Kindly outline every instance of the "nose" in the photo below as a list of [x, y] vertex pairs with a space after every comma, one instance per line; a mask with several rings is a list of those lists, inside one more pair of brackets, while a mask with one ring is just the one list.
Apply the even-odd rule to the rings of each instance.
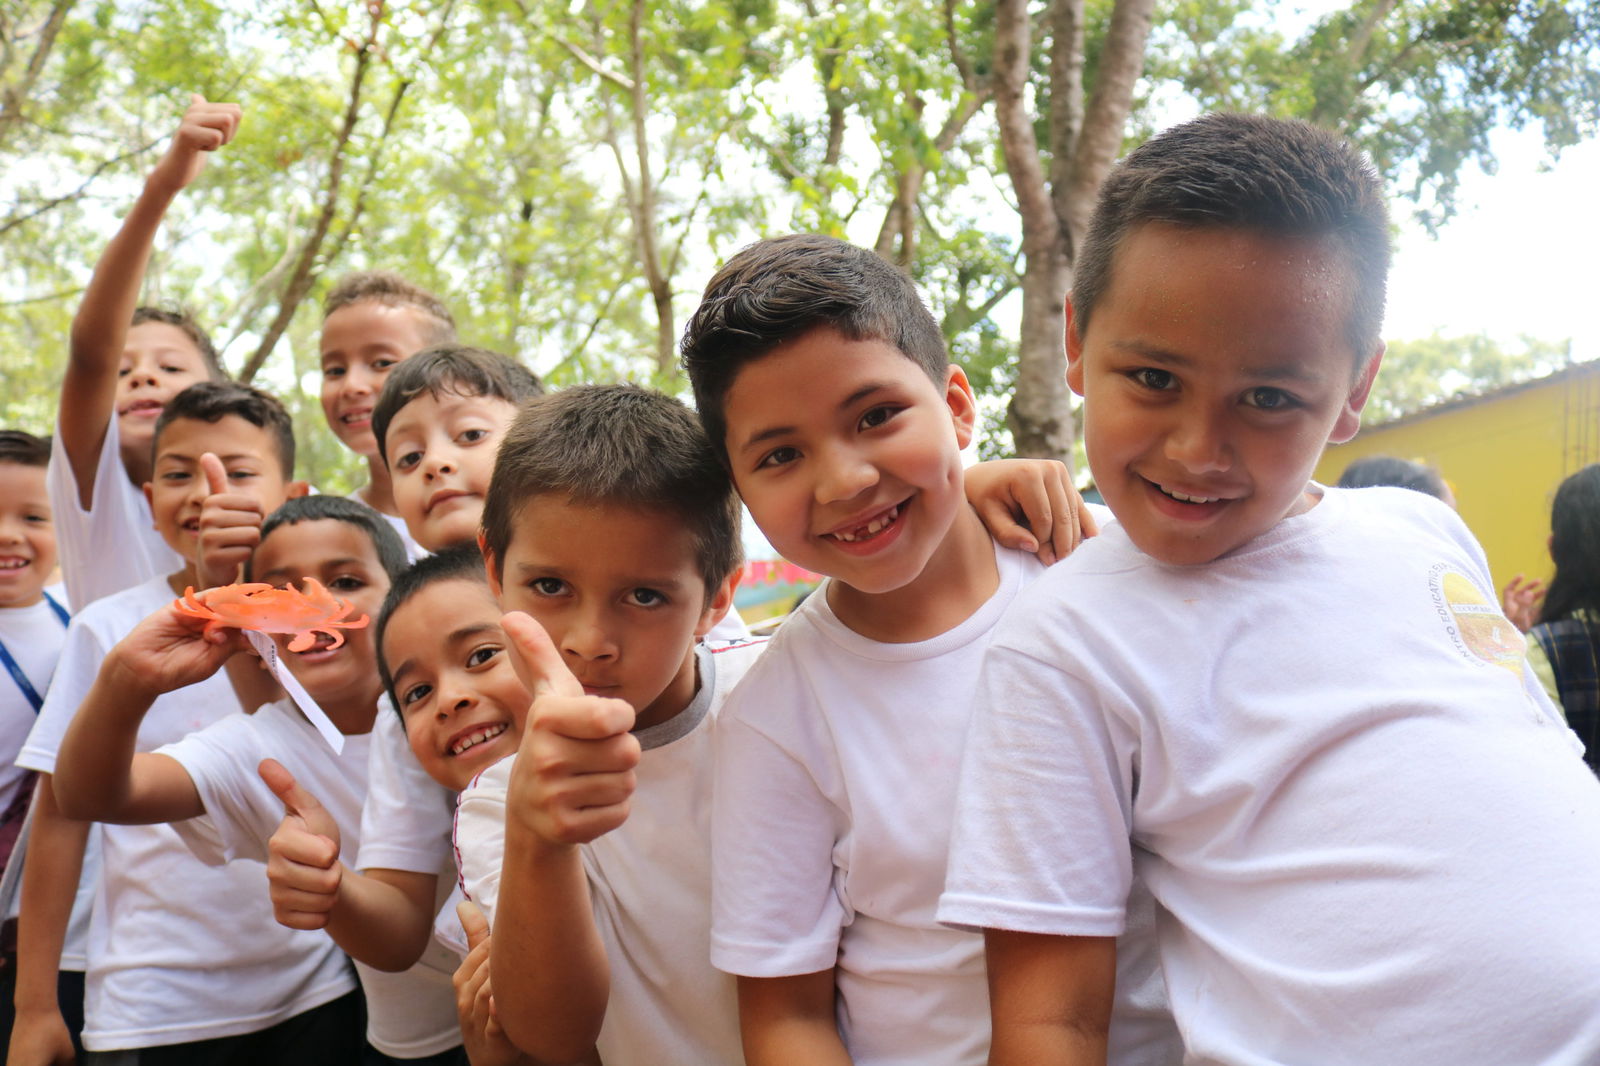
[[372, 376], [365, 368], [354, 366], [347, 368], [341, 384], [341, 392], [347, 396], [365, 396], [373, 392], [373, 385]]
[[156, 385], [156, 375], [154, 369], [148, 365], [136, 364], [129, 372], [126, 378], [128, 388], [149, 387]]
[[432, 450], [425, 457], [422, 464], [422, 471], [425, 477], [430, 480], [434, 478], [455, 471], [456, 467], [452, 456], [446, 452]]
[[853, 499], [877, 483], [878, 477], [877, 469], [857, 448], [842, 446], [821, 448], [816, 455], [815, 496], [818, 503], [831, 503]]
[[1194, 410], [1183, 413], [1166, 438], [1165, 450], [1167, 457], [1191, 473], [1200, 474], [1227, 471], [1232, 465], [1232, 453], [1222, 415], [1210, 412]]
[[561, 637], [561, 647], [565, 656], [587, 663], [611, 660], [616, 658], [618, 650], [610, 628], [599, 610], [585, 610], [577, 612]]
[[435, 717], [441, 722], [470, 710], [478, 703], [476, 693], [453, 674], [448, 674], [440, 680], [441, 692], [435, 706]]

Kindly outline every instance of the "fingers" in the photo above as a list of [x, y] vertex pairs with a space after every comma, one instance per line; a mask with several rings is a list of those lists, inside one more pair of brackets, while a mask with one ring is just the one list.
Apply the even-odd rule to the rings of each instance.
[[287, 814], [296, 817], [302, 822], [307, 833], [325, 838], [331, 843], [336, 859], [340, 837], [337, 824], [316, 797], [299, 785], [291, 773], [274, 759], [268, 758], [259, 763], [258, 772], [264, 782], [284, 804]]
[[476, 949], [488, 939], [490, 930], [487, 920], [480, 909], [472, 901], [462, 900], [456, 906], [457, 915], [467, 939], [469, 950]]
[[186, 142], [187, 146], [204, 151], [212, 151], [230, 142], [237, 132], [242, 118], [242, 109], [238, 104], [209, 102], [199, 93], [191, 93], [190, 104], [186, 111], [179, 129], [179, 139]]
[[200, 458], [200, 466], [207, 483], [208, 491], [212, 496], [223, 493], [227, 490], [226, 473], [224, 465], [218, 456], [211, 452], [203, 452]]
[[548, 692], [563, 696], [583, 696], [582, 686], [573, 675], [544, 629], [530, 616], [522, 612], [511, 612], [502, 617], [502, 626], [508, 637], [513, 665], [535, 699]]
[[622, 825], [629, 815], [631, 798], [636, 786], [635, 768], [640, 758], [639, 740], [628, 732], [598, 740], [575, 740], [546, 730], [530, 729], [514, 766], [507, 809], [531, 833], [550, 844], [573, 845], [589, 842]]
[[595, 741], [626, 735], [634, 726], [637, 716], [633, 707], [623, 700], [582, 695], [581, 689], [577, 696], [545, 695], [536, 699], [527, 717], [526, 730], [539, 730], [570, 740]]

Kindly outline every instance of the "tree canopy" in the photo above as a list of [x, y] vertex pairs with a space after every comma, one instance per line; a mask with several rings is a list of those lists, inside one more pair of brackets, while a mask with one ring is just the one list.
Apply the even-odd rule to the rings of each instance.
[[[2, 0], [0, 21], [0, 360], [5, 424], [48, 430], [75, 302], [98, 255], [176, 125], [191, 92], [244, 105], [242, 131], [170, 213], [147, 284], [149, 302], [187, 304], [211, 328], [230, 370], [280, 391], [298, 415], [310, 477], [337, 488], [354, 466], [324, 430], [315, 403], [317, 300], [340, 272], [387, 266], [440, 293], [456, 311], [467, 339], [517, 354], [555, 383], [628, 378], [678, 389], [673, 347], [683, 319], [715, 264], [749, 240], [798, 228], [828, 232], [873, 245], [916, 276], [942, 322], [954, 355], [993, 402], [989, 450], [1071, 457], [1075, 427], [1061, 377], [1062, 297], [1071, 281], [1072, 256], [1101, 177], [1126, 147], [1173, 118], [1221, 106], [1305, 117], [1355, 138], [1430, 225], [1448, 219], [1463, 166], [1494, 166], [1487, 135], [1497, 126], [1538, 124], [1552, 153], [1600, 126], [1600, 12], [1581, 0], [1366, 0], [1305, 17], [1280, 0], [1043, 0], [583, 0], [260, 0]], [[1390, 378], [1441, 375], [1444, 356], [1422, 345], [1386, 360]], [[1427, 390], [1395, 391], [1401, 405]]]

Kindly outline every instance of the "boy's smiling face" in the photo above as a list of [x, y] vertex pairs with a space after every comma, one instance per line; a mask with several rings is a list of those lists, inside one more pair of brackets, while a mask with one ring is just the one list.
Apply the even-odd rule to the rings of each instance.
[[1129, 234], [1115, 254], [1111, 283], [1096, 305], [1082, 341], [1068, 326], [1069, 385], [1085, 398], [1083, 434], [1096, 485], [1137, 548], [1164, 562], [1183, 565], [1209, 562], [1237, 549], [1283, 520], [1312, 506], [1305, 489], [1325, 445], [1352, 437], [1377, 368], [1379, 352], [1362, 369], [1345, 336], [1353, 279], [1343, 253], [1326, 239], [1275, 236], [1234, 228], [1198, 228], [1151, 222]]
[[413, 752], [431, 777], [452, 790], [463, 790], [481, 770], [516, 751], [521, 723], [530, 700], [506, 653], [507, 640], [499, 622], [502, 614], [487, 585], [477, 580], [455, 578], [436, 581], [423, 587], [392, 613], [384, 634], [385, 659], [392, 665], [394, 690]]
[[370, 420], [384, 381], [393, 367], [425, 346], [427, 334], [423, 312], [412, 306], [390, 306], [374, 300], [361, 300], [337, 309], [324, 320], [320, 343], [322, 375], [321, 402], [328, 425], [341, 442], [359, 454], [370, 457], [378, 454]]
[[129, 328], [119, 366], [115, 402], [120, 444], [124, 452], [142, 457], [149, 454], [155, 424], [167, 402], [190, 385], [209, 380], [211, 375], [203, 357], [192, 339], [179, 327], [164, 322], [146, 321]]
[[495, 590], [503, 611], [525, 611], [541, 624], [587, 694], [626, 700], [637, 711], [636, 729], [667, 721], [690, 703], [697, 687], [694, 646], [731, 607], [734, 579], [725, 580], [709, 602], [691, 528], [681, 517], [662, 511], [611, 504], [579, 505], [549, 494], [529, 499], [517, 513]]
[[210, 491], [200, 464], [200, 456], [208, 451], [220, 457], [226, 473], [228, 492], [250, 495], [259, 502], [263, 514], [269, 514], [289, 497], [304, 494], [304, 482], [291, 482], [285, 474], [273, 433], [237, 415], [228, 414], [213, 422], [177, 417], [163, 428], [150, 480], [144, 487], [156, 528], [166, 543], [191, 563], [196, 557], [201, 509]]
[[368, 725], [382, 690], [377, 674], [373, 637], [374, 623], [390, 583], [370, 535], [350, 522], [323, 518], [279, 525], [257, 547], [250, 566], [253, 580], [281, 587], [290, 583], [301, 589], [307, 577], [318, 579], [334, 595], [351, 603], [350, 621], [367, 614], [369, 626], [341, 631], [346, 641], [335, 649], [332, 638], [320, 633], [313, 648], [301, 653], [287, 651], [290, 635], [273, 634], [281, 659], [314, 699], [342, 726], [341, 713], [365, 718]]
[[57, 551], [45, 467], [12, 462], [0, 462], [0, 608], [29, 606], [40, 601], [43, 588], [55, 566]]
[[965, 506], [960, 452], [971, 440], [976, 404], [962, 371], [948, 367], [942, 386], [935, 384], [918, 364], [885, 341], [850, 339], [830, 327], [819, 326], [741, 368], [725, 395], [726, 446], [734, 482], [758, 526], [783, 558], [873, 595], [905, 587], [921, 574], [947, 534], [959, 507]]
[[414, 541], [432, 552], [475, 538], [481, 521], [484, 495], [490, 483], [498, 446], [518, 409], [512, 402], [496, 397], [445, 392], [437, 397], [424, 391], [397, 412], [387, 428], [386, 445], [396, 507]]

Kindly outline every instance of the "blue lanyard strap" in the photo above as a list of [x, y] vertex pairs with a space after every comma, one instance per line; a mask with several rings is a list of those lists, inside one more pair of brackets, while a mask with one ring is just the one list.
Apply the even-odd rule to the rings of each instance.
[[[35, 714], [39, 713], [44, 700], [27, 677], [13, 656], [0, 640], [0, 662], [4, 665], [19, 689], [30, 704]], [[69, 616], [65, 609], [45, 592], [44, 599], [64, 626], [68, 624]]]

